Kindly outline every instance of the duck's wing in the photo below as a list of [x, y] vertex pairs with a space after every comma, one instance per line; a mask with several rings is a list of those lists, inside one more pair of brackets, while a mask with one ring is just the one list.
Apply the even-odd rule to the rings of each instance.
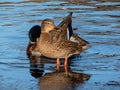
[[59, 28], [63, 26], [64, 24], [68, 25], [72, 23], [72, 12], [70, 12], [68, 16], [66, 16], [63, 20], [57, 27]]
[[37, 40], [38, 37], [39, 39], [41, 32], [41, 27], [38, 25], [33, 26], [30, 30], [29, 29], [28, 35], [31, 42], [36, 42]]
[[73, 32], [72, 25], [72, 12], [70, 12], [68, 16], [66, 16], [63, 20], [57, 27], [58, 28], [63, 32], [61, 33], [65, 33], [64, 34], [68, 39], [72, 36]]

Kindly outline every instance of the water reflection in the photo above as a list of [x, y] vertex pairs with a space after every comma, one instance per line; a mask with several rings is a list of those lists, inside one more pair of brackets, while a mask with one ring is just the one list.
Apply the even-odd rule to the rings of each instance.
[[36, 56], [31, 56], [30, 59], [30, 72], [33, 77], [37, 78], [42, 76], [44, 72], [44, 65], [45, 64], [41, 63], [41, 58], [37, 56], [35, 57]]
[[[78, 84], [82, 84], [82, 83], [90, 78], [90, 75], [82, 73], [77, 73], [73, 71], [70, 69], [70, 65], [65, 69], [61, 66], [60, 70], [58, 70], [60, 71], [56, 70], [55, 66], [55, 64], [54, 66], [56, 60], [51, 60], [48, 58], [43, 57], [31, 56], [30, 59], [30, 72], [33, 77], [38, 78], [39, 78], [39, 83], [38, 83], [40, 90], [74, 90], [76, 89]], [[51, 72], [46, 71], [47, 67], [46, 69], [46, 64], [52, 64], [51, 66], [53, 65], [53, 67], [50, 67], [49, 65], [49, 67], [51, 70]], [[55, 68], [55, 69], [51, 69], [53, 68]], [[67, 70], [67, 74], [66, 72]]]
[[[41, 77], [45, 72], [45, 70], [47, 70], [50, 71], [48, 70], [52, 71], [56, 71], [56, 59], [51, 59], [43, 56], [39, 57], [41, 56], [31, 56], [29, 57], [30, 61], [30, 71], [32, 76], [36, 78]], [[69, 62], [69, 64], [70, 64], [70, 63]]]
[[47, 73], [42, 77], [39, 78], [39, 82], [40, 90], [75, 90], [76, 89], [78, 84], [82, 83], [90, 78], [90, 75], [85, 74], [81, 73], [77, 73], [70, 71], [69, 72], [67, 76], [64, 72], [65, 71], [56, 72], [58, 71], [55, 72]]

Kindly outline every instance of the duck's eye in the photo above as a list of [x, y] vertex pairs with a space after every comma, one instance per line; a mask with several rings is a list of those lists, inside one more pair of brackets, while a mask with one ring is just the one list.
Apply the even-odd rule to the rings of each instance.
[[49, 22], [46, 24], [50, 25], [54, 25], [52, 23]]
[[51, 24], [48, 22], [46, 22], [46, 24]]

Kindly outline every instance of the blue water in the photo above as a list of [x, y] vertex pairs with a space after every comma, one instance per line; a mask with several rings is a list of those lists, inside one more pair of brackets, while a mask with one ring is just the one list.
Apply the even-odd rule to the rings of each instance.
[[[39, 90], [43, 86], [39, 86], [40, 81], [40, 77], [42, 74], [42, 78], [49, 76], [48, 72], [49, 73], [54, 76], [54, 72], [56, 72], [56, 61], [52, 59], [42, 59], [37, 57], [32, 61], [36, 60], [36, 64], [37, 62], [37, 67], [31, 65], [30, 60], [26, 54], [26, 49], [29, 41], [28, 36], [28, 32], [30, 28], [34, 25], [39, 25], [43, 19], [48, 18], [54, 19], [56, 26], [69, 12], [73, 11], [73, 28], [76, 28], [75, 32], [81, 35], [81, 37], [90, 42], [91, 48], [81, 53], [81, 54], [70, 59], [69, 71], [71, 75], [79, 76], [80, 77], [76, 79], [80, 79], [81, 73], [84, 74], [90, 75], [89, 79], [82, 83], [73, 82], [74, 88], [68, 89], [73, 90], [114, 90], [119, 90], [120, 88], [120, 45], [120, 16], [119, 6], [120, 2], [109, 2], [111, 1], [104, 2], [100, 2], [95, 0], [93, 1], [91, 0], [85, 3], [77, 3], [74, 1], [70, 2], [70, 0], [68, 2], [64, 1], [56, 0], [58, 1], [50, 0], [46, 0], [45, 2], [41, 0], [16, 0], [18, 1], [12, 0], [0, 0], [0, 30], [1, 31], [0, 36], [0, 90]], [[38, 75], [36, 79], [34, 75], [31, 75], [34, 70], [38, 70], [35, 75]], [[64, 80], [69, 79], [61, 76]], [[56, 73], [56, 76], [62, 74], [60, 73]]]

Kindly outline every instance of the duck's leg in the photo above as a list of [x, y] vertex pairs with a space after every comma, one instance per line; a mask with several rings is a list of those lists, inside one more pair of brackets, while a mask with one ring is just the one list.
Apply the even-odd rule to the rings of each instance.
[[68, 57], [66, 55], [64, 63], [64, 67], [66, 75], [67, 77], [68, 73], [68, 66], [67, 68], [68, 64]]
[[57, 65], [57, 69], [59, 72], [60, 68], [60, 60], [61, 59], [57, 58], [56, 67]]
[[68, 76], [68, 67], [66, 65], [64, 68], [66, 76]]
[[64, 63], [64, 67], [67, 67], [68, 63], [68, 57], [66, 55]]

